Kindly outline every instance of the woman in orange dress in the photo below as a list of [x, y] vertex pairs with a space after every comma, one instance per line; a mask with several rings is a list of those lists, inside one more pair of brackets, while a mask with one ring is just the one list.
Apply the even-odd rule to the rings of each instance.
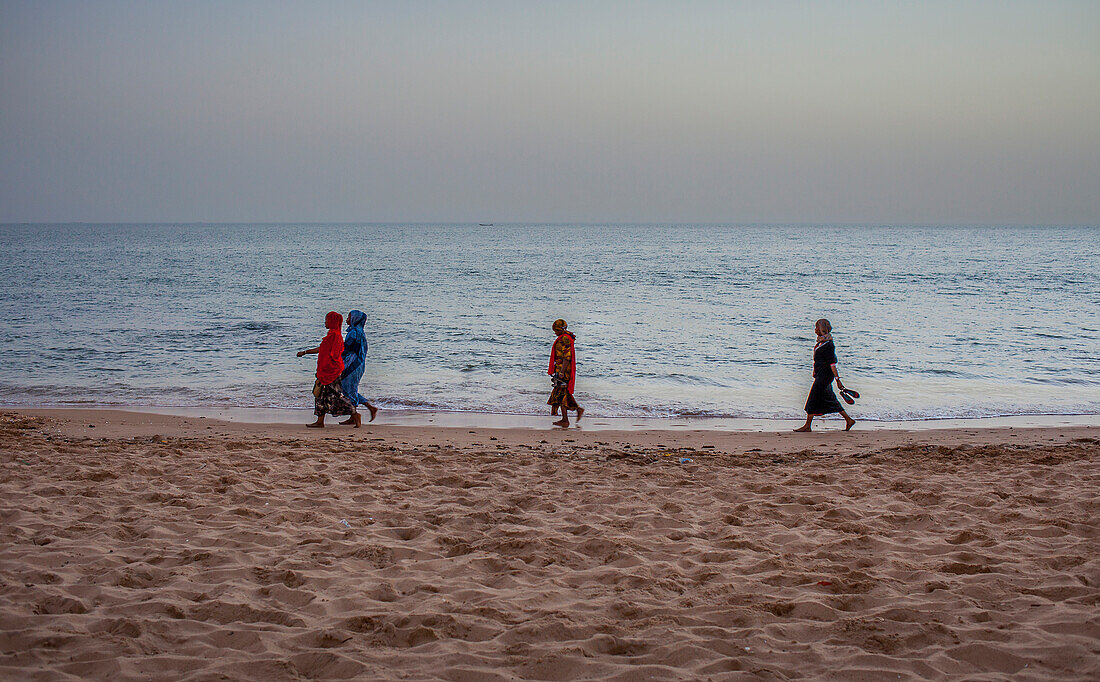
[[548, 372], [551, 377], [552, 391], [547, 403], [551, 408], [551, 415], [557, 415], [560, 408], [562, 419], [553, 423], [555, 426], [566, 427], [570, 425], [567, 411], [572, 410], [577, 412], [576, 420], [579, 422], [585, 411], [578, 405], [573, 395], [575, 382], [576, 366], [575, 350], [574, 346], [575, 336], [572, 332], [566, 330], [567, 324], [564, 320], [558, 319], [553, 324], [552, 328], [557, 337], [552, 347]]

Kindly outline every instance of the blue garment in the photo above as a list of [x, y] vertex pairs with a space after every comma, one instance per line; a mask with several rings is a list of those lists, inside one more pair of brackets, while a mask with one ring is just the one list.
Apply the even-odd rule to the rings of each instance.
[[345, 395], [353, 405], [369, 404], [368, 400], [357, 392], [365, 369], [365, 360], [368, 346], [363, 327], [366, 317], [364, 313], [358, 310], [351, 310], [347, 319], [347, 330], [342, 358], [345, 366], [340, 378], [341, 386]]

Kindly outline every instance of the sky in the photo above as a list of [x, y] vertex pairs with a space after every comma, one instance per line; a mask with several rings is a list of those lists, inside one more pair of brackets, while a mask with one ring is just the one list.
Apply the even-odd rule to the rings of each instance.
[[1100, 1], [981, 2], [591, 1], [205, 2], [0, 0], [0, 222], [590, 222], [1100, 224]]

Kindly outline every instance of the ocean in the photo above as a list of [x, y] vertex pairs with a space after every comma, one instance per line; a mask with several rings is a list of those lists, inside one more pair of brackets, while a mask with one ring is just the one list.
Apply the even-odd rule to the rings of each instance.
[[310, 408], [315, 357], [296, 358], [296, 351], [318, 345], [326, 311], [365, 310], [370, 348], [361, 392], [388, 410], [437, 410], [502, 414], [546, 414], [551, 321], [563, 317], [577, 336], [577, 400], [594, 416], [801, 419], [810, 378], [814, 320], [825, 316], [833, 325], [842, 380], [863, 395], [850, 412], [860, 420], [914, 420], [1022, 415], [1097, 415], [1100, 406], [1100, 227], [1060, 227], [863, 225], [501, 224], [0, 224], [0, 405]]

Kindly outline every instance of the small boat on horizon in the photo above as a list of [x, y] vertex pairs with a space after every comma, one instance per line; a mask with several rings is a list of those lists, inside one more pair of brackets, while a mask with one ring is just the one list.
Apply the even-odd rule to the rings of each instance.
[[479, 223], [479, 226], [493, 226], [493, 223]]

